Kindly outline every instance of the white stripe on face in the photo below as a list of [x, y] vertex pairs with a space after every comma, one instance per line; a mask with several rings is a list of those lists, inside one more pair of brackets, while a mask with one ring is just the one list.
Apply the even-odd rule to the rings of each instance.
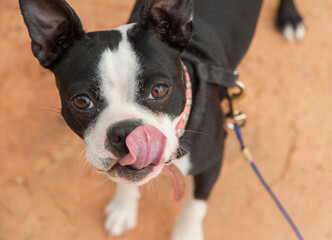
[[132, 28], [134, 24], [127, 24], [129, 25], [124, 25], [116, 29], [122, 33], [122, 39], [119, 44], [117, 48], [112, 51], [108, 49], [103, 53], [99, 66], [99, 72], [101, 87], [101, 94], [106, 100], [109, 105], [115, 106], [122, 105], [128, 102], [133, 102], [135, 95], [137, 87], [137, 77], [139, 76], [140, 70], [137, 57], [130, 44], [127, 38], [127, 31]]
[[84, 139], [87, 145], [87, 158], [90, 163], [98, 169], [105, 170], [105, 165], [102, 161], [108, 158], [116, 158], [109, 150], [105, 149], [105, 144], [107, 129], [113, 124], [117, 122], [133, 118], [142, 120], [143, 124], [154, 126], [162, 132], [167, 138], [167, 143], [164, 155], [165, 159], [169, 159], [178, 147], [178, 140], [175, 133], [175, 130], [179, 117], [172, 121], [171, 117], [166, 114], [157, 114], [136, 102], [138, 91], [138, 81], [141, 71], [139, 60], [136, 54], [127, 38], [127, 31], [133, 27], [133, 23], [116, 29], [122, 33], [122, 39], [117, 47], [112, 50], [108, 49], [103, 52], [99, 65], [98, 72], [100, 88], [100, 94], [106, 103], [105, 109], [100, 112], [94, 124], [86, 131]]

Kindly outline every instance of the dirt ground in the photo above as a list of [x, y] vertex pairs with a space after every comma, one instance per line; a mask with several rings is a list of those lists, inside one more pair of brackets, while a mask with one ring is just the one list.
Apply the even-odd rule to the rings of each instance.
[[[69, 130], [59, 114], [60, 102], [52, 74], [39, 66], [30, 49], [30, 41], [19, 10], [17, 0], [0, 0], [0, 157], [0, 240], [7, 240], [54, 240], [69, 240], [107, 239], [103, 226], [103, 209], [113, 194], [115, 185], [99, 174], [87, 163], [82, 152], [85, 146], [81, 140]], [[265, 177], [290, 213], [307, 240], [332, 240], [332, 58], [332, 0], [322, 0], [315, 2], [308, 0], [297, 1], [301, 12], [305, 17], [309, 33], [302, 43], [288, 44], [274, 29], [273, 22], [278, 0], [267, 0], [264, 4], [254, 40], [249, 51], [238, 69], [242, 80], [248, 85], [247, 97], [240, 104], [242, 110], [248, 114], [249, 119], [244, 131], [244, 137]], [[257, 179], [247, 163], [242, 158], [234, 134], [229, 133], [222, 174], [217, 183], [209, 200], [209, 208], [205, 222], [205, 236], [207, 240], [254, 240], [286, 240], [296, 239], [280, 213]], [[174, 220], [185, 201], [173, 202], [171, 181], [165, 176], [160, 176], [156, 181], [142, 188], [142, 199], [140, 204], [139, 223], [136, 229], [120, 239], [127, 240], [169, 240]], [[100, 0], [69, 0], [87, 30], [109, 29], [125, 23], [134, 1]]]

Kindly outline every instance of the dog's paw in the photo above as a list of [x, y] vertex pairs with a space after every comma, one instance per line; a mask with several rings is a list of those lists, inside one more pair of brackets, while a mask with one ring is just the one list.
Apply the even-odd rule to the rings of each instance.
[[178, 222], [173, 232], [172, 239], [173, 240], [202, 240], [204, 239], [203, 232], [202, 222], [188, 222], [190, 221], [185, 222], [181, 222], [180, 217], [177, 222]]
[[181, 214], [177, 217], [175, 227], [172, 236], [172, 240], [204, 240], [203, 227], [203, 221], [207, 210], [207, 206], [206, 202], [202, 200], [198, 200], [190, 199], [186, 204]]
[[105, 209], [106, 219], [104, 225], [106, 231], [112, 236], [120, 236], [129, 231], [135, 228], [137, 224], [137, 204], [131, 204], [128, 202], [111, 201], [106, 207]]
[[294, 26], [290, 24], [286, 24], [282, 31], [282, 33], [285, 39], [290, 42], [294, 42], [294, 40], [303, 40], [306, 34], [306, 28], [304, 23], [302, 22], [301, 22]]
[[278, 11], [276, 22], [276, 25], [278, 29], [282, 34], [286, 40], [290, 42], [294, 42], [296, 40], [303, 40], [306, 34], [306, 26], [302, 18], [296, 9], [294, 5], [290, 3], [286, 3], [286, 4], [281, 3], [281, 5]]
[[138, 206], [138, 201], [140, 197], [139, 191], [136, 187], [126, 186], [118, 184], [117, 192], [114, 197], [109, 204], [105, 207], [104, 211], [106, 218], [104, 225], [105, 230], [112, 236], [120, 236], [129, 231], [135, 228], [137, 224]]

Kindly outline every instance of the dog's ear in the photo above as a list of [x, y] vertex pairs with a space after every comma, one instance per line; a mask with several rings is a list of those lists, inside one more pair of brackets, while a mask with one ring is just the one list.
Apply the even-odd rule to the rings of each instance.
[[74, 40], [84, 36], [84, 31], [79, 19], [72, 8], [63, 0], [19, 0], [21, 11], [32, 41], [31, 44], [33, 53], [43, 67], [52, 69], [55, 63], [61, 59], [71, 46]]
[[177, 49], [181, 51], [187, 46], [192, 37], [193, 33], [193, 16], [194, 0], [146, 0], [141, 12], [141, 23], [145, 29], [146, 28], [151, 31], [161, 40], [167, 43], [172, 47]]

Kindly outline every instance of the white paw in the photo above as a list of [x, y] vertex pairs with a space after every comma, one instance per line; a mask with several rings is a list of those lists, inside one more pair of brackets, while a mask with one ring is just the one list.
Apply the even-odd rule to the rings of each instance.
[[204, 240], [203, 227], [203, 222], [207, 209], [207, 205], [205, 201], [199, 200], [190, 199], [186, 204], [183, 210], [176, 220], [176, 224], [172, 236], [172, 240]]
[[297, 24], [294, 28], [292, 24], [286, 24], [282, 32], [285, 39], [289, 41], [290, 42], [294, 42], [294, 40], [303, 40], [306, 34], [306, 27], [304, 23], [302, 22], [301, 22]]
[[134, 229], [136, 227], [137, 223], [138, 204], [139, 194], [137, 190], [137, 192], [133, 191], [129, 193], [126, 191], [122, 191], [119, 189], [116, 194], [113, 200], [106, 206], [104, 211], [106, 215], [106, 219], [104, 225], [105, 230], [112, 236], [116, 236], [117, 237], [122, 235], [130, 230]]
[[179, 219], [178, 217], [176, 226], [173, 232], [172, 239], [173, 240], [202, 240], [204, 239], [203, 232], [202, 222], [181, 222], [180, 217]]

